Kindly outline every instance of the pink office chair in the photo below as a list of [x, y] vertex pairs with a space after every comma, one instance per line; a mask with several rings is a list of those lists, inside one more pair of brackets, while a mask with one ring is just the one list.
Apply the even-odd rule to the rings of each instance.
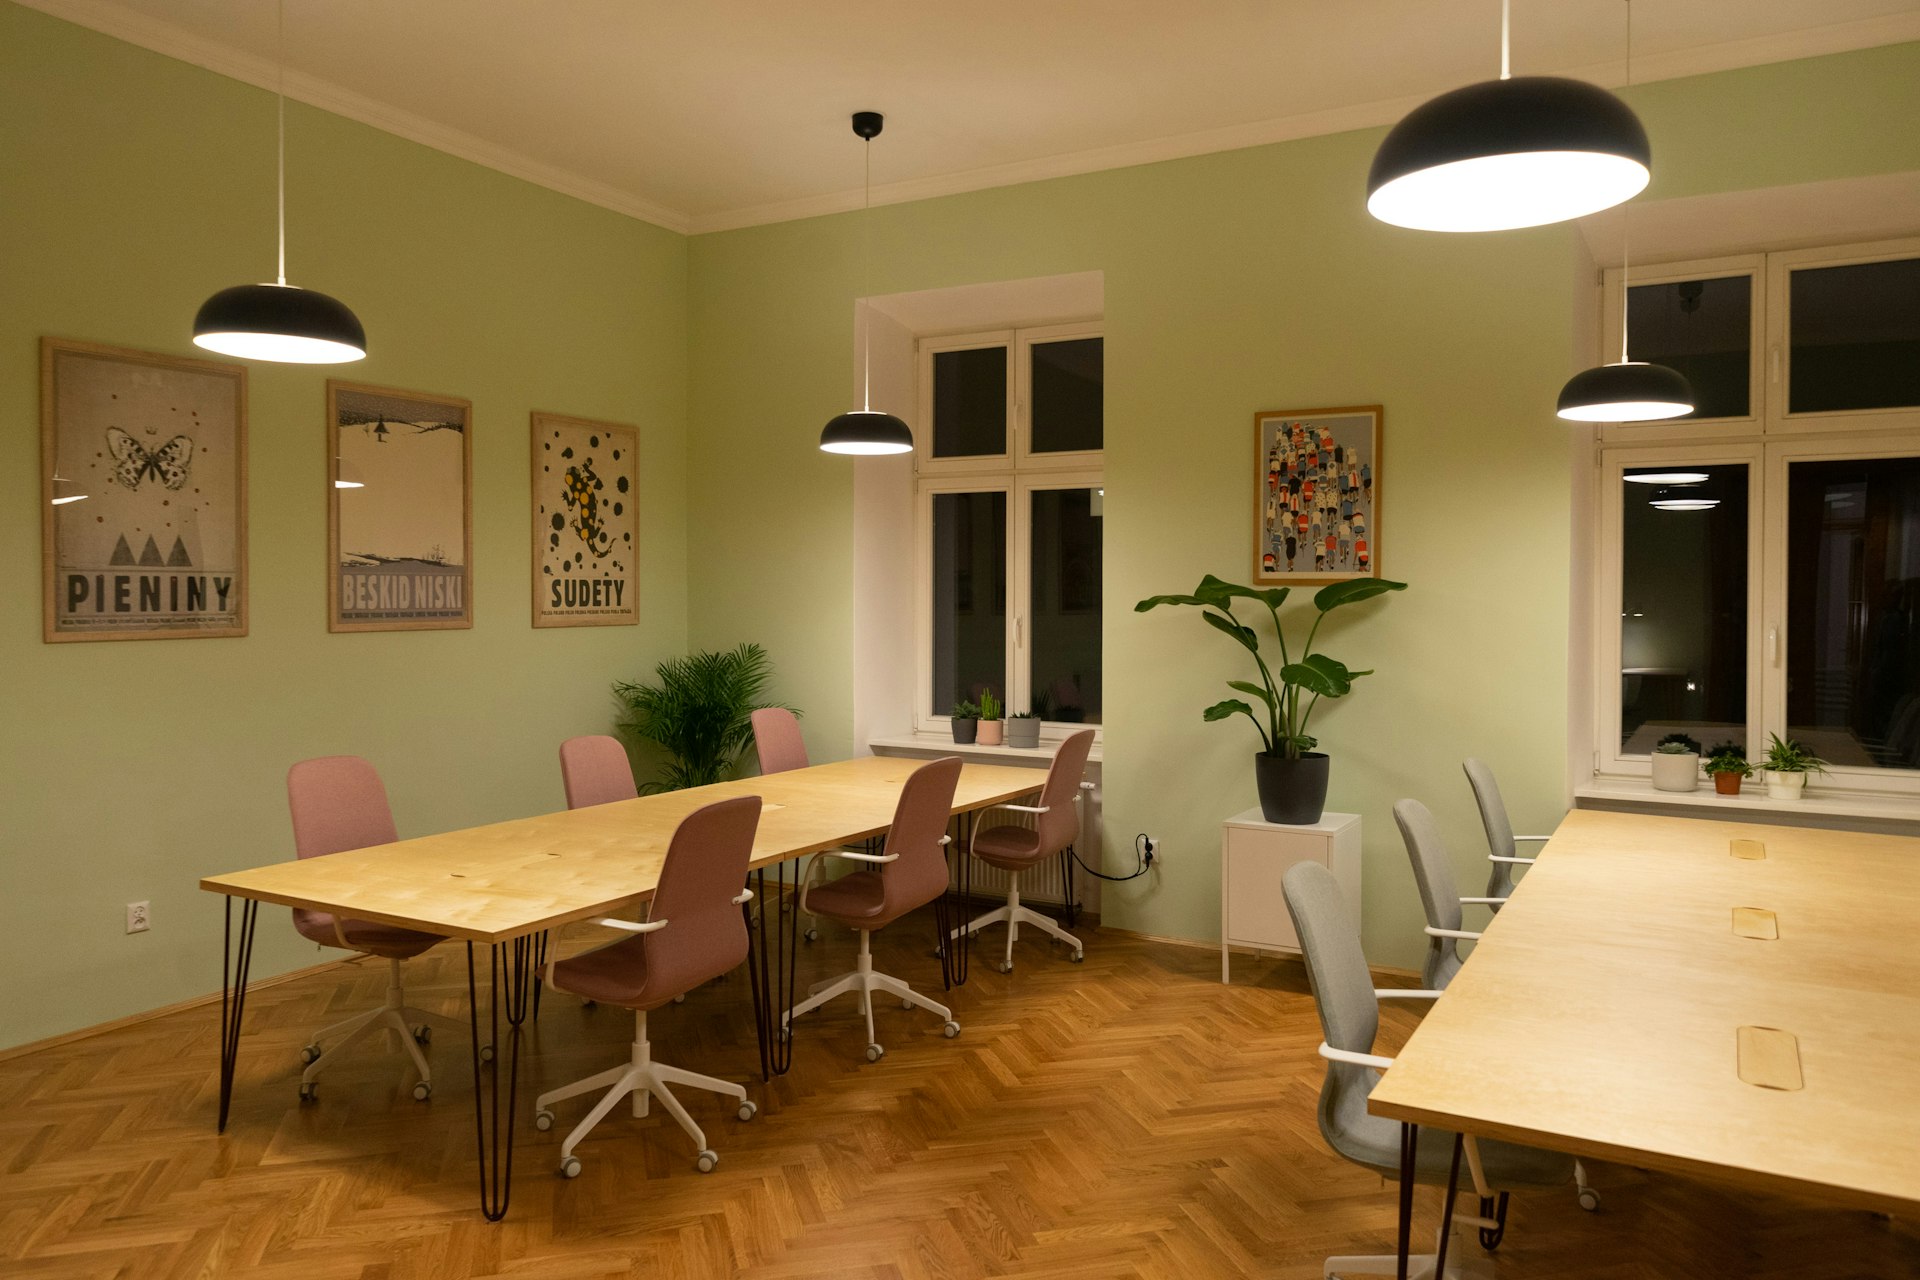
[[[436, 935], [299, 908], [291, 909], [296, 930], [314, 942], [387, 958], [391, 969], [384, 1005], [322, 1030], [300, 1051], [304, 1069], [299, 1090], [302, 1101], [317, 1099], [317, 1076], [346, 1048], [378, 1030], [398, 1031], [421, 1077], [412, 1090], [416, 1100], [427, 1100], [432, 1091], [430, 1066], [420, 1048], [429, 1042], [434, 1021], [458, 1029], [455, 1020], [406, 1005], [400, 961], [420, 954], [444, 939]], [[331, 756], [298, 762], [288, 770], [287, 790], [297, 855], [303, 859], [396, 842], [398, 838], [383, 785], [374, 767], [356, 756]], [[323, 1056], [321, 1041], [337, 1034], [343, 1037]]]
[[1013, 947], [1022, 923], [1031, 924], [1074, 948], [1071, 960], [1077, 964], [1085, 958], [1081, 942], [1050, 918], [1020, 904], [1018, 881], [1020, 873], [1064, 852], [1079, 836], [1079, 791], [1095, 732], [1085, 729], [1066, 738], [1057, 750], [1042, 790], [1039, 806], [999, 805], [993, 809], [1033, 816], [1033, 827], [1009, 824], [985, 827], [976, 824], [970, 855], [1008, 873], [1009, 886], [1007, 903], [952, 931], [950, 937], [959, 937], [962, 927], [970, 936], [991, 925], [1004, 922], [1008, 929], [1005, 957], [1000, 972], [1013, 970]]
[[[767, 775], [809, 767], [809, 760], [796, 715], [791, 711], [777, 706], [754, 710], [750, 716], [760, 772]], [[802, 938], [810, 944], [818, 939], [817, 919], [809, 916]]]
[[[870, 934], [907, 913], [940, 897], [947, 890], [946, 829], [962, 760], [948, 756], [922, 765], [905, 781], [882, 854], [829, 850], [813, 856], [802, 878], [801, 908], [859, 932], [859, 953], [855, 971], [811, 986], [807, 997], [783, 1017], [782, 1036], [790, 1035], [791, 1020], [848, 991], [857, 991], [866, 1020], [868, 1061], [876, 1061], [885, 1053], [874, 1032], [872, 993], [883, 990], [900, 998], [903, 1008], [920, 1006], [944, 1018], [943, 1034], [951, 1039], [962, 1030], [948, 1008], [912, 990], [904, 981], [872, 970]], [[814, 873], [828, 856], [872, 865], [827, 883], [815, 883]]]
[[543, 1132], [553, 1128], [555, 1103], [602, 1088], [607, 1091], [561, 1145], [560, 1173], [572, 1179], [582, 1168], [573, 1148], [624, 1098], [632, 1094], [632, 1115], [645, 1116], [654, 1095], [699, 1147], [695, 1163], [701, 1172], [710, 1172], [720, 1159], [668, 1086], [676, 1083], [733, 1097], [741, 1120], [750, 1120], [758, 1110], [742, 1086], [652, 1061], [647, 1033], [647, 1012], [738, 966], [748, 955], [748, 935], [739, 907], [752, 896], [743, 889], [761, 808], [760, 797], [749, 796], [713, 803], [686, 816], [671, 840], [645, 923], [603, 917], [595, 923], [632, 935], [593, 951], [547, 964], [544, 979], [551, 986], [598, 1002], [634, 1009], [636, 1027], [630, 1062], [541, 1095], [536, 1102], [535, 1127]]
[[583, 735], [566, 740], [558, 749], [568, 808], [572, 810], [637, 798], [638, 793], [626, 751], [616, 738], [605, 735]]

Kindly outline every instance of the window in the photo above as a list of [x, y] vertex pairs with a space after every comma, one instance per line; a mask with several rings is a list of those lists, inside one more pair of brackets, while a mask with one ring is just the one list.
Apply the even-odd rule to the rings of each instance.
[[[1920, 795], [1920, 241], [1673, 264], [1636, 277], [1629, 296], [1634, 358], [1658, 360], [1686, 372], [1699, 394], [1696, 415], [1672, 422], [1600, 429], [1594, 709], [1596, 774], [1646, 775], [1652, 747], [1667, 733], [1683, 732], [1709, 747], [1730, 739], [1756, 757], [1772, 732], [1796, 738], [1830, 763], [1825, 784], [1838, 790]], [[1609, 280], [1610, 309], [1619, 306], [1618, 279]]]
[[919, 362], [921, 414], [931, 425], [916, 456], [917, 570], [920, 671], [915, 722], [919, 729], [944, 730], [952, 705], [990, 690], [1011, 711], [1032, 710], [1058, 737], [1068, 725], [1100, 724], [1102, 711], [1103, 341], [1096, 326], [1085, 324], [923, 339]]

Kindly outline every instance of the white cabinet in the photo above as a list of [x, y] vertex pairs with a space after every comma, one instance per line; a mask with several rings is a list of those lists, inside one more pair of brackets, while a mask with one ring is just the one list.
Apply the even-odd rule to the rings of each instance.
[[1255, 950], [1299, 954], [1299, 944], [1284, 898], [1282, 879], [1294, 864], [1311, 860], [1328, 867], [1341, 888], [1357, 932], [1361, 899], [1361, 818], [1356, 814], [1324, 813], [1320, 822], [1310, 825], [1285, 825], [1266, 822], [1257, 806], [1222, 823], [1222, 981], [1228, 983], [1231, 948], [1236, 946]]

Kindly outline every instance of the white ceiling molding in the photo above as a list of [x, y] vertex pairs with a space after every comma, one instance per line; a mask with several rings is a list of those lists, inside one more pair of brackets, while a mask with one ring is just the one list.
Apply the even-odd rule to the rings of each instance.
[[[850, 211], [862, 207], [859, 187], [797, 199], [749, 205], [696, 215], [541, 160], [310, 75], [290, 71], [285, 83], [288, 97], [532, 183], [680, 233], [701, 234]], [[1138, 141], [874, 186], [873, 203], [894, 204], [1257, 146], [1391, 123], [1431, 94], [1425, 93]], [[1920, 40], [1920, 10], [1636, 56], [1635, 82], [1644, 83]], [[279, 74], [274, 63], [105, 0], [15, 0], [21, 5], [264, 89], [275, 89]], [[1580, 67], [1539, 68], [1615, 87], [1624, 81], [1624, 67], [1617, 61]]]

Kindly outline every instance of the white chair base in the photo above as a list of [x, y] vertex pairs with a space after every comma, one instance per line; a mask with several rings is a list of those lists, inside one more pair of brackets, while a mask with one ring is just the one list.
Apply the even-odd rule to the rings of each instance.
[[1018, 887], [1018, 873], [1009, 873], [1009, 902], [949, 932], [949, 938], [958, 938], [963, 930], [971, 936], [995, 924], [1005, 923], [1008, 927], [1005, 955], [1000, 972], [1011, 972], [1013, 965], [1013, 947], [1018, 938], [1021, 923], [1030, 924], [1074, 948], [1073, 959], [1076, 963], [1084, 959], [1084, 949], [1081, 942], [1049, 917], [1021, 905]]
[[856, 969], [844, 975], [812, 984], [807, 998], [783, 1015], [782, 1036], [789, 1036], [791, 1020], [847, 992], [857, 992], [865, 1016], [868, 1041], [867, 1054], [869, 1061], [876, 1061], [886, 1052], [877, 1040], [873, 1015], [873, 992], [884, 992], [900, 998], [903, 1008], [920, 1007], [938, 1015], [944, 1020], [943, 1033], [949, 1038], [959, 1035], [960, 1024], [953, 1019], [949, 1008], [915, 991], [904, 981], [873, 970], [869, 931], [858, 929], [859, 949]]
[[[420, 1046], [430, 1041], [432, 1025], [437, 1024], [462, 1032], [466, 1029], [454, 1018], [406, 1005], [400, 959], [389, 957], [390, 975], [384, 1004], [315, 1033], [301, 1052], [302, 1061], [307, 1064], [302, 1074], [299, 1093], [303, 1101], [317, 1098], [317, 1078], [346, 1049], [378, 1031], [396, 1033], [413, 1061], [420, 1077], [413, 1090], [413, 1097], [423, 1101], [432, 1095], [431, 1068]], [[329, 1048], [322, 1042], [339, 1035], [340, 1039]], [[482, 1057], [491, 1058], [490, 1047]]]
[[621, 1100], [631, 1096], [631, 1115], [645, 1118], [651, 1097], [658, 1097], [665, 1109], [697, 1144], [696, 1168], [709, 1173], [719, 1162], [719, 1154], [708, 1147], [705, 1135], [668, 1087], [670, 1083], [730, 1096], [739, 1102], [738, 1117], [750, 1121], [758, 1110], [741, 1085], [652, 1061], [646, 1031], [646, 1012], [635, 1011], [636, 1027], [630, 1062], [540, 1095], [536, 1101], [535, 1126], [543, 1132], [553, 1128], [552, 1104], [603, 1088], [607, 1091], [562, 1143], [559, 1172], [568, 1179], [579, 1175], [581, 1164], [572, 1151]]

